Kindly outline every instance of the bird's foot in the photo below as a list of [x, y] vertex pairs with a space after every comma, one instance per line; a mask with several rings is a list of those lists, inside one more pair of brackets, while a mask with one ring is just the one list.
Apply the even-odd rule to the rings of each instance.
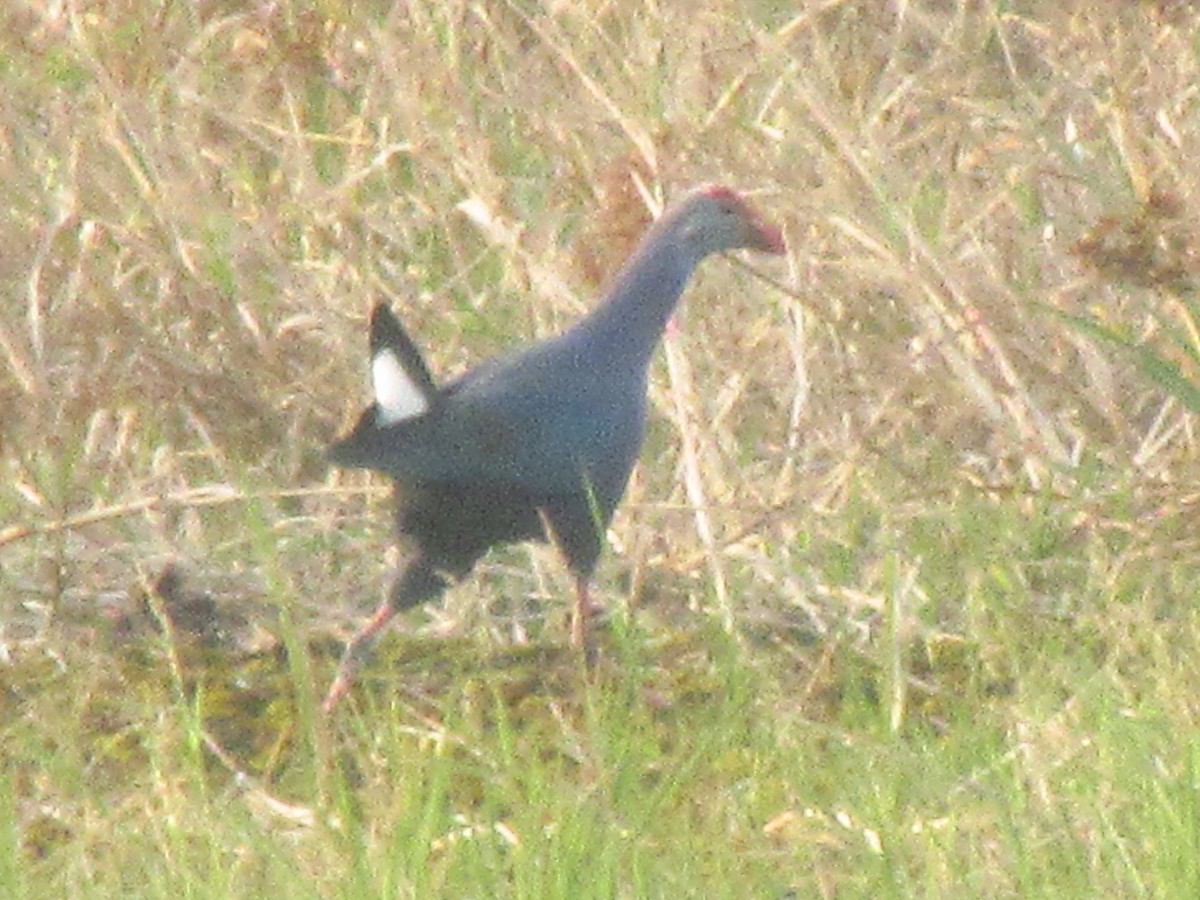
[[348, 691], [353, 681], [354, 673], [350, 668], [343, 665], [339, 666], [339, 670], [332, 683], [322, 704], [322, 712], [327, 715], [332, 714], [341, 700]]

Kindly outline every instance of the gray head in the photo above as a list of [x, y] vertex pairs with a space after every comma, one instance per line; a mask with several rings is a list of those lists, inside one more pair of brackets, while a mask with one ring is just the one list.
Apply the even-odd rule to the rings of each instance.
[[695, 190], [665, 214], [656, 229], [673, 232], [681, 242], [691, 250], [694, 259], [699, 259], [711, 253], [735, 249], [748, 249], [774, 254], [784, 253], [785, 245], [781, 232], [777, 227], [767, 224], [742, 196], [731, 189], [720, 185], [706, 185]]

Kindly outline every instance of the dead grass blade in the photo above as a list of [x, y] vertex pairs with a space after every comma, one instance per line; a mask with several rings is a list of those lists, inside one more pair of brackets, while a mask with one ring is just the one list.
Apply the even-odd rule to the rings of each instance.
[[229, 485], [210, 485], [159, 495], [142, 497], [122, 503], [107, 505], [60, 519], [8, 526], [0, 531], [0, 546], [34, 536], [61, 533], [79, 529], [96, 523], [129, 517], [150, 510], [166, 508], [200, 508], [268, 500], [328, 496], [346, 497], [382, 493], [383, 488], [333, 488], [329, 487], [256, 492], [246, 492]]

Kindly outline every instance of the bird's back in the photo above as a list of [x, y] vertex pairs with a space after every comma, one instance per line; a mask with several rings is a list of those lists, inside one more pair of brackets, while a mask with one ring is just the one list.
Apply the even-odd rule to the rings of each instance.
[[368, 410], [352, 434], [333, 446], [330, 459], [341, 465], [371, 468], [408, 483], [444, 482], [487, 483], [553, 493], [596, 492], [615, 503], [634, 463], [642, 439], [645, 408], [645, 369], [618, 369], [590, 350], [588, 344], [571, 332], [481, 365], [440, 390], [429, 412], [416, 418], [380, 426], [378, 414]]

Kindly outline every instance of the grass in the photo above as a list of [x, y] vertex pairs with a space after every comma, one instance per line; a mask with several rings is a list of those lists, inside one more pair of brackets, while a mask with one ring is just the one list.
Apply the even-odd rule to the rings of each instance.
[[[1188, 897], [1200, 894], [1200, 710], [1197, 706], [1196, 383], [1197, 12], [1187, 3], [864, 2], [544, 5], [520, 2], [303, 5], [13, 3], [0, 33], [0, 570], [0, 880], [5, 896], [90, 897]], [[388, 298], [444, 374], [573, 321], [661, 203], [700, 180], [728, 181], [786, 230], [786, 260], [708, 261], [692, 285], [653, 378], [649, 438], [596, 586], [612, 614], [592, 673], [564, 647], [570, 580], [547, 548], [500, 550], [440, 605], [411, 613], [387, 636], [346, 707], [330, 720], [317, 709], [345, 637], [386, 589], [390, 502], [377, 480], [327, 469], [321, 454], [363, 401], [365, 312]]]

